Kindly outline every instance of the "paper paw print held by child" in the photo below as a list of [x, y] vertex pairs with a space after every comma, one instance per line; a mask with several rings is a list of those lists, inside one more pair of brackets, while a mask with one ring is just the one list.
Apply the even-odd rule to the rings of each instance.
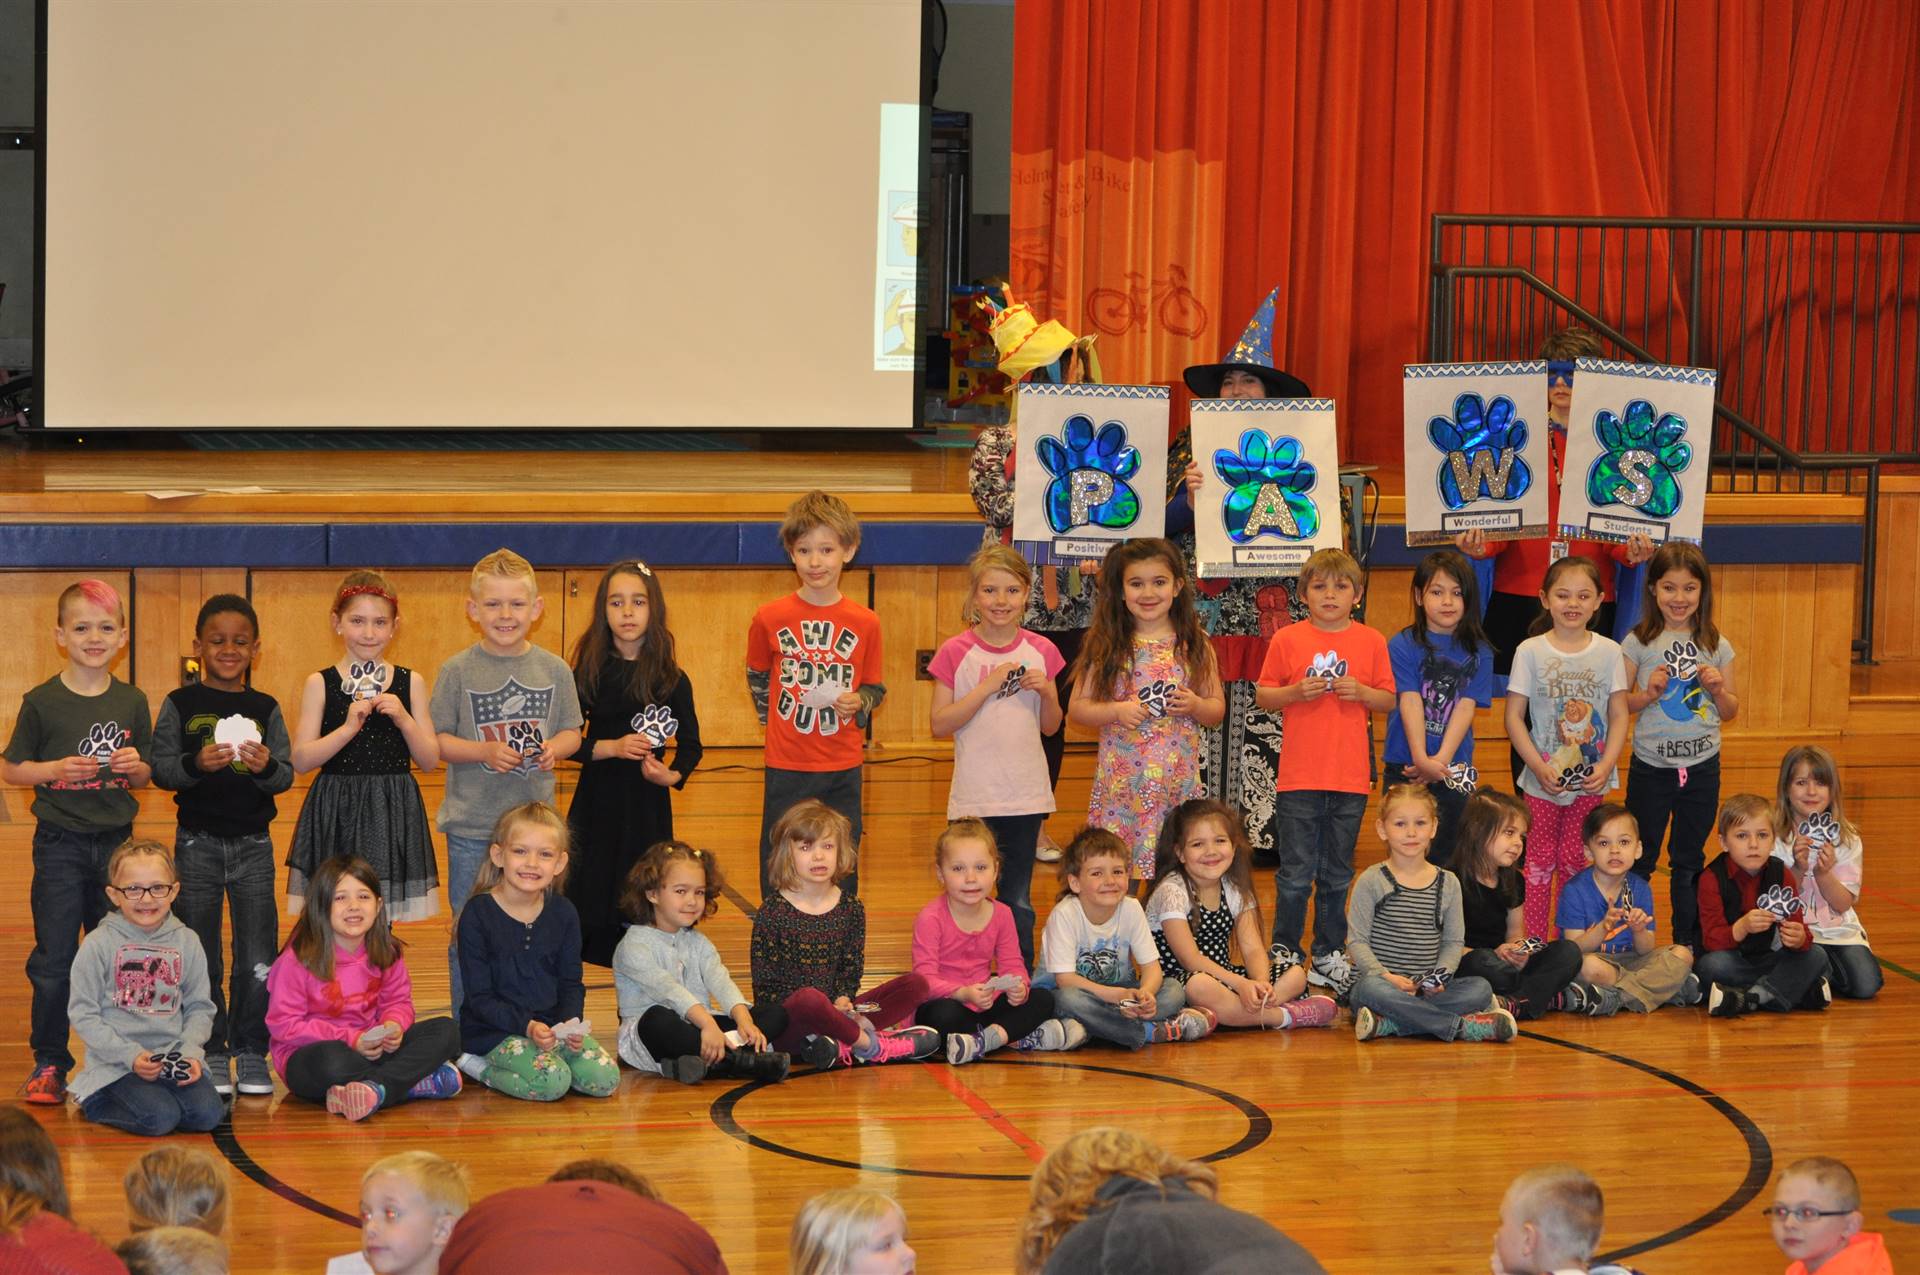
[[657, 704], [649, 704], [630, 718], [630, 729], [643, 737], [657, 750], [662, 748], [679, 732], [679, 722], [668, 706]]

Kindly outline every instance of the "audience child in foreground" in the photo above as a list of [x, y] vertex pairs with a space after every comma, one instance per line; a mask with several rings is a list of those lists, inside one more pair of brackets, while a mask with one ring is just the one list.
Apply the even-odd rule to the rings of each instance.
[[1776, 1184], [1773, 1203], [1767, 1210], [1775, 1243], [1792, 1261], [1785, 1275], [1892, 1275], [1893, 1265], [1880, 1233], [1864, 1232], [1860, 1192], [1857, 1179], [1845, 1163], [1828, 1157], [1815, 1155], [1787, 1164]]
[[229, 1265], [227, 1246], [220, 1238], [194, 1228], [166, 1226], [148, 1230], [123, 1240], [115, 1251], [125, 1265], [128, 1275], [228, 1275]]
[[225, 1230], [230, 1195], [222, 1166], [203, 1150], [176, 1146], [157, 1146], [129, 1165], [122, 1179], [126, 1196], [129, 1231], [135, 1233], [161, 1226], [189, 1226], [217, 1236]]
[[326, 1275], [435, 1275], [457, 1222], [469, 1207], [469, 1183], [465, 1168], [428, 1151], [414, 1150], [391, 1155], [373, 1162], [362, 1176], [360, 1203], [362, 1246], [360, 1252], [332, 1259]]
[[825, 1191], [809, 1199], [794, 1216], [789, 1241], [789, 1275], [912, 1275], [917, 1256], [907, 1242], [907, 1218], [893, 1197], [871, 1188], [851, 1187]]
[[1491, 1265], [1494, 1275], [1635, 1275], [1629, 1269], [1611, 1264], [1591, 1265], [1604, 1225], [1604, 1200], [1597, 1182], [1573, 1165], [1561, 1164], [1534, 1168], [1520, 1174], [1510, 1185], [1500, 1206], [1500, 1224], [1495, 1233]]

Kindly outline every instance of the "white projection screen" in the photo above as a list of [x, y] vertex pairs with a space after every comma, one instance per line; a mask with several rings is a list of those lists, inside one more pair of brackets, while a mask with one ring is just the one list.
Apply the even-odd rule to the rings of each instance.
[[55, 0], [47, 4], [40, 417], [46, 428], [901, 428], [914, 424], [914, 289], [921, 140], [921, 0]]

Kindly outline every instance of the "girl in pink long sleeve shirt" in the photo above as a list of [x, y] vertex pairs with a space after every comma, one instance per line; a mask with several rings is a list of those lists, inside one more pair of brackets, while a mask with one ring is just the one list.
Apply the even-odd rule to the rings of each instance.
[[401, 943], [390, 931], [375, 871], [362, 860], [343, 856], [323, 862], [310, 879], [305, 907], [268, 975], [270, 1056], [292, 1093], [354, 1121], [412, 1098], [451, 1097], [461, 1089], [460, 1074], [450, 1063], [460, 1050], [459, 1030], [451, 1017], [416, 1021]]
[[[913, 927], [912, 954], [914, 972], [927, 979], [933, 998], [918, 1008], [916, 1021], [940, 1031], [949, 1063], [967, 1063], [1010, 1042], [1022, 1050], [1059, 1050], [1085, 1042], [1084, 1027], [1054, 1017], [1051, 990], [1031, 988], [1010, 908], [991, 897], [999, 869], [999, 856], [992, 833], [979, 818], [961, 818], [950, 823], [937, 842], [935, 868], [944, 893], [921, 910]], [[1012, 987], [987, 984], [1011, 979]]]

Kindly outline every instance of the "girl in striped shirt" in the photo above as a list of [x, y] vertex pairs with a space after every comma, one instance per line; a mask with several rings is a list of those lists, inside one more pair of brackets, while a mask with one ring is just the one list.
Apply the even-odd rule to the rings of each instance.
[[1349, 953], [1358, 975], [1350, 994], [1357, 1040], [1399, 1035], [1428, 1035], [1442, 1040], [1509, 1041], [1518, 1033], [1514, 1019], [1495, 999], [1489, 982], [1476, 976], [1452, 977], [1464, 951], [1464, 915], [1459, 878], [1426, 860], [1438, 821], [1437, 801], [1423, 785], [1403, 784], [1387, 790], [1375, 828], [1388, 850], [1387, 860], [1357, 877], [1348, 903]]

